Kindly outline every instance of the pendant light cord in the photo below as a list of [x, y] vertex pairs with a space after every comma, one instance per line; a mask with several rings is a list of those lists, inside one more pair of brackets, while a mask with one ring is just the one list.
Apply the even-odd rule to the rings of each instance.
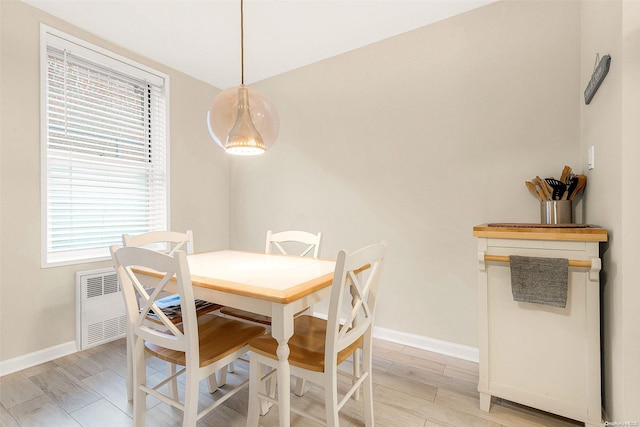
[[244, 85], [244, 25], [243, 6], [244, 0], [240, 0], [241, 6], [241, 12], [240, 10], [241, 24], [240, 26], [241, 30], [241, 84]]

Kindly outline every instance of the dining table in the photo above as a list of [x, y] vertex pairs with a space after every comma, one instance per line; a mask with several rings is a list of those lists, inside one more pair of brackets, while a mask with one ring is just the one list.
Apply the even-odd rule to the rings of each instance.
[[[271, 334], [278, 342], [277, 354], [278, 358], [277, 383], [283, 387], [282, 391], [277, 393], [280, 426], [286, 427], [290, 426], [290, 394], [287, 389], [290, 382], [289, 348], [287, 343], [294, 331], [294, 315], [320, 301], [329, 298], [335, 266], [335, 260], [246, 251], [232, 250], [218, 250], [187, 255], [188, 263], [195, 297], [229, 307], [271, 317]], [[172, 291], [170, 284], [166, 289]]]

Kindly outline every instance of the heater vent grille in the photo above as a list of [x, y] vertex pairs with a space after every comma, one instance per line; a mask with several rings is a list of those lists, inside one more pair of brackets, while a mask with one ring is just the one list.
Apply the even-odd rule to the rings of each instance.
[[77, 315], [76, 339], [79, 350], [82, 350], [102, 344], [125, 336], [127, 323], [124, 299], [115, 268], [104, 269], [76, 272], [77, 300]]

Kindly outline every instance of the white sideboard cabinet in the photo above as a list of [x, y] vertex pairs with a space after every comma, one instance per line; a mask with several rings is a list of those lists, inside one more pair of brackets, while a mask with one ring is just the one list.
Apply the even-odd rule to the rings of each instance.
[[[484, 224], [474, 227], [473, 232], [478, 244], [479, 356], [479, 376], [480, 408], [485, 411], [490, 411], [492, 395], [497, 397], [584, 422], [586, 426], [602, 426], [601, 404], [599, 275], [601, 267], [599, 244], [607, 240], [607, 231], [598, 227], [583, 225], [547, 226], [532, 224]], [[514, 301], [512, 295], [509, 255], [549, 258], [564, 258], [569, 260], [567, 304], [565, 308]]]

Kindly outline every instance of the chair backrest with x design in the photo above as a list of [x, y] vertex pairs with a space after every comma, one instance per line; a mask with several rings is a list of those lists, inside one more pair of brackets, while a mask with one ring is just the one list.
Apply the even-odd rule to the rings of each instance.
[[[182, 318], [182, 324], [180, 328], [166, 316], [156, 303], [166, 289], [166, 285], [175, 277], [181, 301], [194, 301], [186, 254], [182, 251], [176, 251], [171, 254], [165, 254], [144, 248], [134, 247], [120, 247], [114, 246], [112, 252], [124, 294], [130, 329], [136, 337], [168, 349], [186, 352], [197, 357], [198, 351], [198, 330], [194, 303], [181, 304]], [[135, 269], [143, 265], [145, 269], [154, 271], [159, 277], [153, 292], [148, 293], [148, 289], [140, 282], [140, 273]], [[160, 329], [156, 325], [150, 326], [146, 321], [150, 313], [162, 325]], [[146, 281], [150, 276], [144, 274]]]
[[315, 234], [303, 231], [286, 231], [274, 233], [270, 229], [267, 233], [265, 253], [281, 253], [279, 254], [289, 255], [288, 251], [283, 246], [283, 244], [296, 243], [304, 245], [302, 252], [294, 254], [296, 255], [305, 256], [312, 254], [314, 258], [318, 257], [322, 235], [322, 233]]
[[[382, 265], [387, 242], [375, 243], [352, 253], [341, 251], [338, 254], [332, 287], [327, 322], [327, 330], [325, 346], [325, 362], [327, 370], [331, 370], [331, 364], [335, 362], [337, 353], [348, 347], [363, 336], [370, 340]], [[342, 310], [346, 305], [350, 307], [346, 310]]]
[[143, 247], [173, 254], [177, 250], [182, 250], [191, 255], [194, 251], [193, 238], [192, 230], [188, 230], [184, 233], [172, 231], [156, 231], [148, 232], [136, 235], [123, 234], [122, 238], [123, 242], [123, 246], [130, 246]]

